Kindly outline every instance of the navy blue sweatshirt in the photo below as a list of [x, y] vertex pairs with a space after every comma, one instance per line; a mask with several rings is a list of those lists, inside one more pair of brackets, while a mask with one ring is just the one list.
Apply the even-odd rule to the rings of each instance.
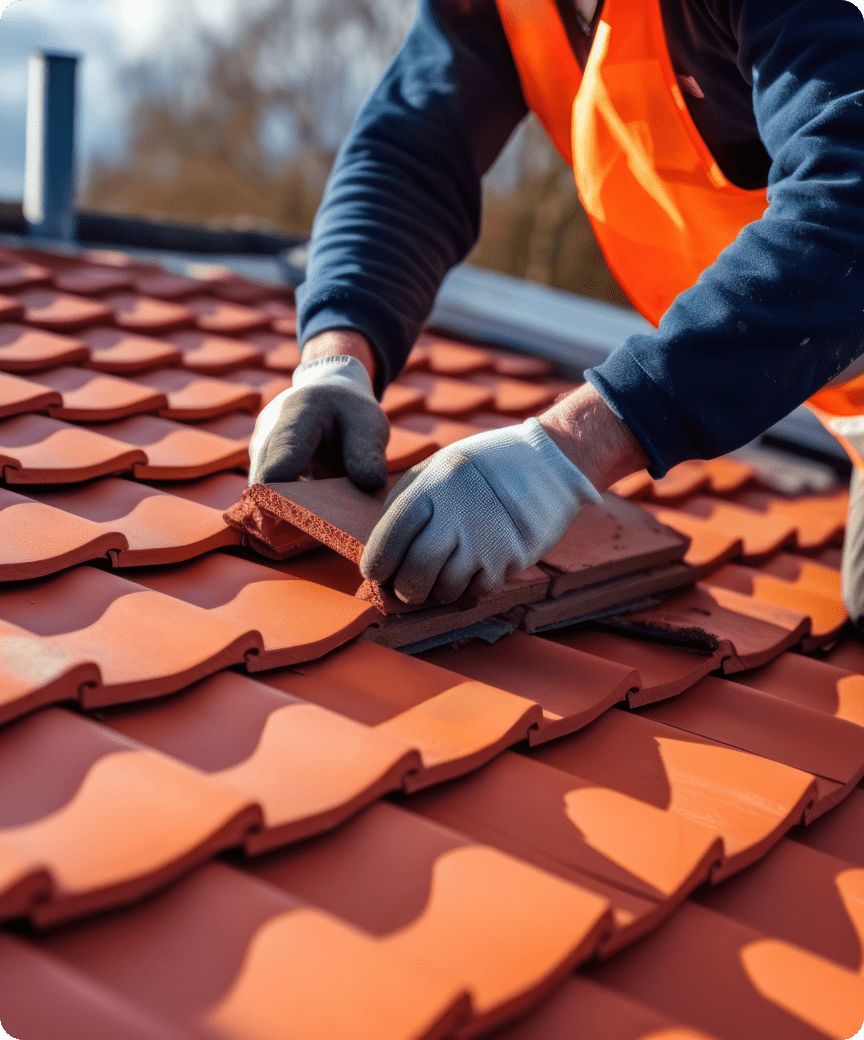
[[[744, 188], [768, 186], [769, 208], [671, 305], [655, 334], [632, 336], [586, 376], [639, 440], [657, 477], [685, 458], [713, 458], [746, 443], [791, 411], [864, 352], [864, 17], [849, 0], [661, 0], [671, 57], [698, 129], [728, 178]], [[315, 224], [306, 279], [298, 291], [302, 342], [327, 329], [348, 328], [366, 334], [379, 358], [382, 388], [399, 373], [447, 271], [466, 256], [478, 238], [482, 178], [527, 110], [494, 0], [421, 0], [418, 20], [339, 151]]]

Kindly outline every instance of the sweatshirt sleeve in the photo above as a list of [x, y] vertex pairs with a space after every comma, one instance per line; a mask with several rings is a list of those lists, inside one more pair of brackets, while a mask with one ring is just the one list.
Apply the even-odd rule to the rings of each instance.
[[723, 6], [731, 12], [731, 27], [737, 39], [739, 70], [753, 85], [753, 103], [759, 134], [771, 159], [768, 188], [769, 206], [763, 218], [747, 226], [692, 287], [681, 294], [662, 318], [657, 333], [633, 336], [586, 376], [641, 442], [656, 477], [687, 458], [712, 458], [743, 445], [793, 410], [864, 352], [864, 17], [849, 0], [736, 0]]
[[336, 160], [313, 229], [306, 278], [297, 293], [301, 345], [319, 333], [336, 328], [357, 330], [368, 337], [380, 363], [379, 392], [397, 375], [433, 305], [435, 294], [446, 273], [470, 251], [478, 237], [481, 207], [481, 179], [527, 111], [518, 77], [494, 0], [421, 0], [417, 21], [379, 85], [363, 107]]

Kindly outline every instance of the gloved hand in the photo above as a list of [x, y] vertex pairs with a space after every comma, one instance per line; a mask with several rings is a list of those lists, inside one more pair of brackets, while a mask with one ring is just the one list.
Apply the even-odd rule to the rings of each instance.
[[250, 484], [294, 481], [303, 473], [320, 446], [329, 446], [341, 455], [341, 461], [349, 478], [363, 490], [374, 491], [384, 486], [387, 476], [385, 449], [389, 438], [389, 421], [375, 398], [370, 378], [363, 363], [345, 354], [320, 358], [301, 364], [293, 373], [293, 385], [273, 399], [258, 416], [250, 445]]
[[405, 473], [386, 500], [386, 512], [373, 531], [361, 560], [361, 570], [366, 578], [385, 581], [395, 574], [394, 591], [406, 604], [422, 603], [431, 593], [439, 602], [453, 602], [467, 589], [477, 597], [491, 594], [509, 578], [537, 561], [562, 535], [583, 505], [602, 501], [596, 489], [548, 436], [539, 421], [534, 417], [517, 426], [481, 433], [450, 445]]

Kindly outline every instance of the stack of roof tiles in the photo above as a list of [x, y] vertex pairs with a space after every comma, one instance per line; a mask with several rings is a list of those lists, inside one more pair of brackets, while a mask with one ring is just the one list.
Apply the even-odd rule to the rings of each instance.
[[[381, 501], [356, 499], [344, 482], [299, 484], [287, 492], [288, 514], [268, 513], [266, 488], [233, 526], [256, 411], [288, 385], [299, 358], [290, 294], [228, 274], [185, 279], [117, 254], [60, 255], [10, 247], [0, 259], [0, 1023], [21, 1040], [278, 1040], [427, 1040], [493, 1033], [504, 1040], [805, 1040], [852, 1037], [864, 1020], [864, 688], [864, 648], [848, 634], [837, 573], [847, 497], [843, 488], [785, 496], [741, 458], [681, 465], [659, 482], [639, 473], [575, 523], [556, 548], [497, 597], [403, 614], [385, 590], [361, 590], [356, 556]], [[394, 473], [461, 437], [537, 413], [567, 387], [544, 362], [425, 335], [383, 403], [394, 425], [387, 458]]]

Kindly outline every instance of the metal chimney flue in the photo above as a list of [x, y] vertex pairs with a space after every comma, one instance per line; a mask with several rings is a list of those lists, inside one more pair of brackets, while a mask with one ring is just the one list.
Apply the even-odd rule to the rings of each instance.
[[23, 209], [31, 237], [73, 242], [76, 234], [75, 195], [75, 125], [77, 56], [38, 52], [31, 55], [29, 66], [26, 134], [25, 175]]

